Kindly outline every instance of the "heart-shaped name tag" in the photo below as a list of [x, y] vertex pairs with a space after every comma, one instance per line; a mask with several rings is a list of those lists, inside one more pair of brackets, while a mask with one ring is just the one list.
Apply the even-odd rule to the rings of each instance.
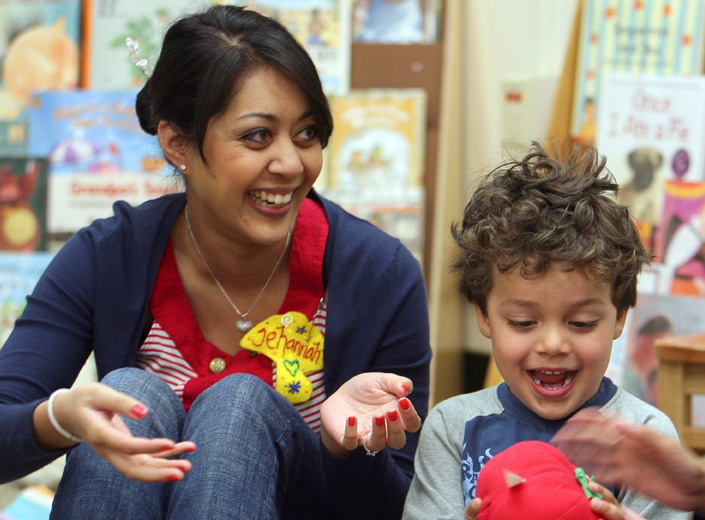
[[265, 355], [275, 362], [277, 375], [275, 389], [293, 404], [307, 401], [311, 397], [313, 385], [305, 374], [314, 371], [323, 369], [323, 356], [324, 338], [321, 332], [301, 312], [291, 312], [281, 315], [274, 315], [255, 326], [247, 332], [240, 343], [242, 347]]

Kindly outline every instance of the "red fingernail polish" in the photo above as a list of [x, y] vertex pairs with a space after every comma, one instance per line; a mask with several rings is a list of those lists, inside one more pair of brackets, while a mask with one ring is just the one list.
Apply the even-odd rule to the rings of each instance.
[[168, 446], [164, 445], [166, 446], [162, 446], [161, 451], [168, 451], [174, 448], [173, 446]]
[[398, 412], [395, 410], [391, 410], [393, 411], [388, 412], [388, 417], [390, 421], [394, 422], [398, 420]]
[[135, 404], [132, 408], [132, 412], [139, 417], [144, 417], [147, 413], [147, 408], [144, 406], [140, 404]]
[[410, 409], [411, 405], [411, 404], [408, 398], [403, 398], [399, 400], [399, 405], [402, 410], [406, 411]]
[[402, 389], [404, 393], [405, 397], [408, 393], [408, 386], [406, 384], [402, 384]]
[[175, 475], [170, 475], [168, 478], [169, 481], [174, 482], [180, 481], [181, 479], [179, 476]]
[[356, 417], [354, 416], [352, 416], [348, 418], [348, 424], [350, 427], [354, 427], [356, 424]]
[[195, 445], [194, 447], [190, 447], [185, 449], [184, 451], [187, 452], [192, 452], [196, 450], [196, 449]]
[[375, 421], [376, 425], [380, 427], [384, 426], [385, 422], [385, 420], [384, 416], [380, 416], [382, 417], [375, 417]]

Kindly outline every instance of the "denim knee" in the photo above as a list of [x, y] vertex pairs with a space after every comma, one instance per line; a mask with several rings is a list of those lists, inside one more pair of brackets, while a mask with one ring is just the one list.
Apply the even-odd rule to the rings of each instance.
[[151, 438], [156, 437], [166, 437], [178, 442], [181, 438], [181, 433], [184, 423], [186, 413], [180, 400], [168, 384], [153, 374], [137, 368], [128, 367], [115, 370], [106, 375], [101, 382], [114, 389], [131, 396], [143, 403], [148, 409], [148, 415], [141, 420], [123, 419], [134, 435]]

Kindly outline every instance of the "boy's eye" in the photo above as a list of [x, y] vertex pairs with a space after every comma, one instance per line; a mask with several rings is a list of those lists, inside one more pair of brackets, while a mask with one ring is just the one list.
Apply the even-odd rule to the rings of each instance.
[[594, 327], [597, 325], [597, 321], [573, 321], [569, 323], [575, 327], [579, 329], [586, 329]]
[[535, 322], [530, 320], [508, 320], [508, 324], [513, 327], [520, 329], [526, 329], [531, 327]]

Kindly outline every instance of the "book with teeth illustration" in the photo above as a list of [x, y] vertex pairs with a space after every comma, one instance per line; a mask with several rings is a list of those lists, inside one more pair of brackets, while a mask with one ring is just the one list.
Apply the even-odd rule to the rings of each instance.
[[417, 258], [421, 259], [423, 248], [423, 228], [425, 188], [423, 175], [426, 119], [426, 93], [420, 89], [372, 89], [355, 91], [331, 98], [331, 107], [336, 127], [327, 152], [327, 178], [321, 183], [324, 194], [353, 213], [372, 222], [390, 234], [399, 238]]
[[27, 122], [30, 95], [34, 90], [75, 89], [79, 82], [79, 72], [81, 21], [81, 0], [3, 0], [0, 4], [0, 156], [21, 156], [26, 154]]
[[134, 205], [181, 189], [180, 181], [163, 157], [156, 137], [147, 134], [140, 128], [135, 109], [136, 91], [82, 91], [38, 92], [33, 95], [29, 124], [28, 148], [32, 155], [49, 158], [48, 209], [47, 232], [51, 239], [74, 233], [97, 218], [112, 216], [112, 204], [119, 199]]

